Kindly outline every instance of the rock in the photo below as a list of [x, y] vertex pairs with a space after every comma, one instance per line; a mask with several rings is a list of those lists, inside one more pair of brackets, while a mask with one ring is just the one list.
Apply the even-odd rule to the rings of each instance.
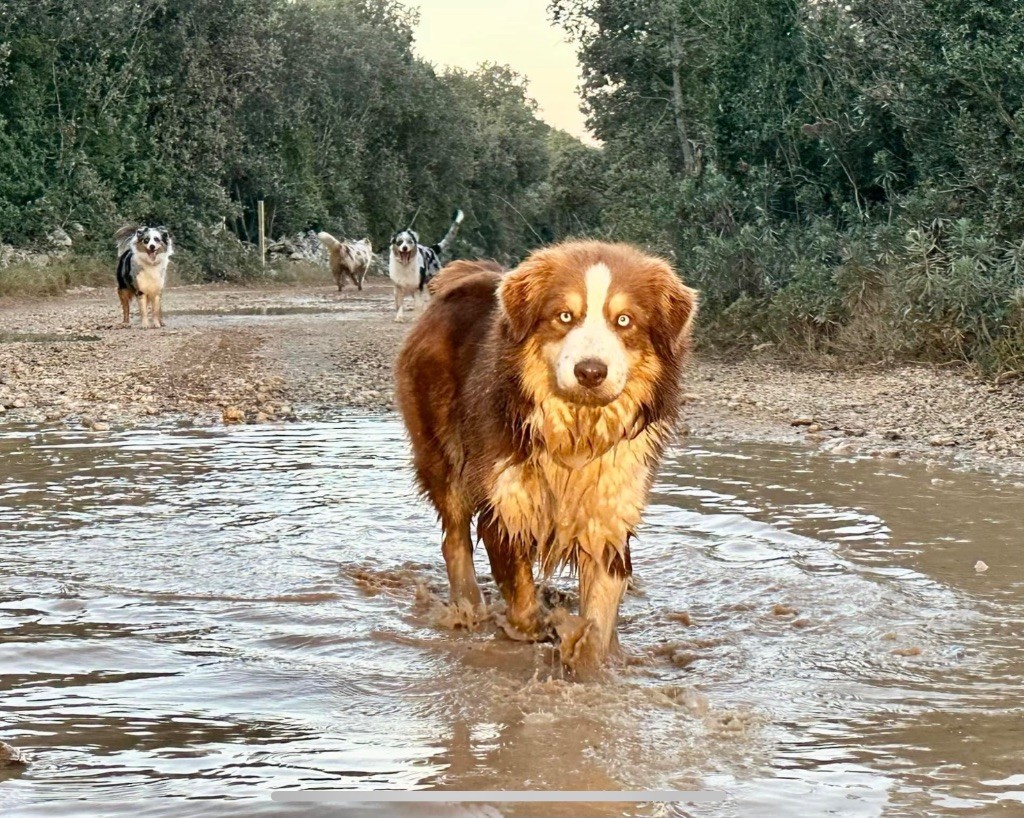
[[938, 435], [929, 439], [929, 444], [934, 447], [948, 447], [956, 445], [956, 441], [952, 436]]
[[979, 560], [975, 564], [974, 568], [977, 573], [982, 573], [988, 570], [989, 566], [983, 561]]
[[244, 412], [239, 408], [235, 406], [226, 406], [222, 412], [222, 421], [226, 424], [232, 424], [243, 423], [245, 419]]
[[1, 741], [0, 742], [0, 768], [11, 766], [26, 766], [29, 762], [29, 758], [25, 753]]
[[923, 653], [922, 648], [916, 646], [904, 648], [898, 648], [891, 651], [892, 655], [904, 657], [912, 657], [919, 656]]
[[778, 603], [772, 607], [772, 614], [775, 616], [790, 616], [798, 614], [798, 610], [790, 606]]
[[813, 423], [807, 426], [807, 433], [818, 433], [822, 431], [822, 427], [819, 424]]
[[855, 454], [859, 450], [857, 445], [850, 442], [844, 442], [832, 447], [828, 450], [833, 454], [841, 456], [845, 456]]
[[17, 409], [26, 408], [27, 404], [26, 400], [22, 398], [17, 398], [11, 403], [11, 407]]
[[902, 439], [902, 435], [900, 433], [893, 430], [883, 432], [883, 438], [890, 441], [896, 441]]
[[77, 236], [81, 236], [85, 234], [85, 230], [82, 224], [74, 222], [69, 225], [70, 232]]
[[790, 425], [795, 427], [806, 426], [810, 426], [814, 424], [814, 420], [812, 416], [797, 416], [791, 420]]
[[254, 422], [259, 423], [265, 423], [271, 420], [270, 416], [264, 412], [257, 412], [254, 419]]
[[903, 456], [903, 452], [899, 449], [892, 448], [890, 449], [881, 450], [880, 455], [881, 457], [889, 459], [897, 459]]
[[56, 247], [71, 247], [73, 242], [69, 234], [63, 229], [63, 228], [57, 227], [47, 236], [47, 240], [50, 245]]
[[99, 432], [108, 431], [110, 428], [109, 424], [104, 422], [94, 422], [91, 426], [91, 430]]

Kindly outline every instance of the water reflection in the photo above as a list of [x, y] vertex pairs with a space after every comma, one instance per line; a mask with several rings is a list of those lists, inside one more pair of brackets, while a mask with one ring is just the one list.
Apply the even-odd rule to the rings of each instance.
[[[700, 815], [908, 814], [1018, 814], [1024, 809], [1018, 770], [1024, 671], [1020, 487], [991, 478], [869, 460], [839, 460], [785, 447], [717, 445], [688, 440], [669, 453], [635, 554], [636, 582], [623, 607], [622, 639], [630, 654], [612, 682], [583, 686], [563, 680], [549, 647], [508, 643], [488, 627], [470, 634], [437, 625], [444, 580], [432, 514], [413, 494], [400, 427], [393, 418], [356, 418], [314, 424], [98, 435], [20, 430], [0, 435], [0, 542], [0, 738], [33, 751], [36, 762], [23, 772], [0, 771], [3, 814], [80, 814], [85, 798], [110, 800], [109, 814], [129, 813], [128, 799], [155, 799], [130, 814], [220, 814], [198, 798], [242, 798], [237, 814], [285, 814], [291, 809], [267, 800], [271, 789], [304, 786], [496, 789], [714, 788], [729, 794], [724, 804], [700, 808]], [[640, 807], [635, 814], [684, 814], [681, 808]], [[588, 815], [622, 814], [622, 808], [592, 806]], [[973, 571], [978, 558], [993, 566], [985, 575]], [[537, 814], [510, 806], [502, 814]]]

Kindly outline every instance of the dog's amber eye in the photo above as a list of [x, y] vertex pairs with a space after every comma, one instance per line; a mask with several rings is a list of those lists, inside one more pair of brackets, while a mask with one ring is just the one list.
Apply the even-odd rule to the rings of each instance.
[[564, 324], [570, 324], [573, 320], [573, 316], [571, 312], [567, 311], [562, 311], [558, 317], [560, 322]]
[[632, 320], [630, 316], [626, 314], [621, 314], [617, 317], [616, 322], [619, 327], [624, 328], [630, 326]]

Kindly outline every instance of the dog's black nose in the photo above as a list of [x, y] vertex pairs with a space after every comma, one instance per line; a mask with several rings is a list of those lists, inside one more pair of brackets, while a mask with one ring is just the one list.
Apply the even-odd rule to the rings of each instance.
[[602, 361], [595, 359], [586, 359], [576, 364], [574, 368], [574, 373], [577, 380], [582, 386], [591, 389], [598, 387], [603, 383], [608, 373], [607, 365]]

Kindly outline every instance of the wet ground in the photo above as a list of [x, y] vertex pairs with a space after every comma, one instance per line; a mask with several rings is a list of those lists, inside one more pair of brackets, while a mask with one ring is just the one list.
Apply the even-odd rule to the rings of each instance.
[[[624, 603], [621, 637], [628, 659], [603, 683], [579, 684], [562, 678], [549, 646], [511, 643], [486, 624], [474, 633], [447, 628], [437, 528], [426, 506], [414, 498], [398, 419], [387, 415], [221, 429], [165, 428], [94, 433], [9, 426], [0, 430], [0, 738], [33, 754], [29, 768], [0, 771], [0, 815], [276, 815], [302, 812], [270, 801], [272, 790], [320, 787], [467, 789], [708, 789], [725, 794], [718, 804], [660, 806], [465, 807], [463, 815], [1024, 815], [1024, 526], [1021, 483], [915, 463], [827, 456], [804, 447], [686, 440], [667, 456], [634, 557], [636, 584]], [[361, 814], [396, 815], [385, 805]], [[555, 583], [572, 602], [572, 583]]]

